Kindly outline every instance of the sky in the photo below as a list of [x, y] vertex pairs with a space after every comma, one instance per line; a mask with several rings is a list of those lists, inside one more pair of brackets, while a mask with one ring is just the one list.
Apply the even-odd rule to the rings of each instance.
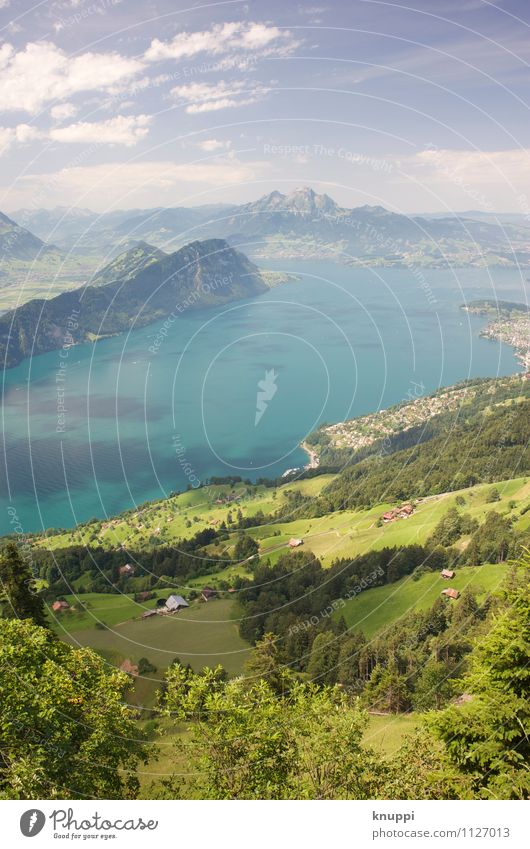
[[199, 3], [188, 0], [0, 0], [0, 211], [59, 206], [85, 207], [101, 212], [118, 209], [248, 202], [276, 189], [286, 193], [306, 184], [329, 194], [342, 206], [381, 205], [398, 212], [512, 211], [530, 217], [530, 2], [526, 0], [395, 0], [333, 0], [327, 3], [268, 0]]

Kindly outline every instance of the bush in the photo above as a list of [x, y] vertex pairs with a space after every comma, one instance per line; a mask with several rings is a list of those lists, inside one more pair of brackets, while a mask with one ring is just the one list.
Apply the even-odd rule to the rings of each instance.
[[138, 662], [138, 669], [139, 675], [144, 675], [149, 673], [153, 673], [157, 671], [157, 667], [153, 664], [151, 662], [148, 658], [142, 657]]

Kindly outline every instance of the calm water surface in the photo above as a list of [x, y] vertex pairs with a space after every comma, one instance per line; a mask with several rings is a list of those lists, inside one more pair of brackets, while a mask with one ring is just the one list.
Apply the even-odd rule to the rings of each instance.
[[[505, 375], [518, 370], [511, 348], [478, 337], [485, 319], [466, 315], [458, 308], [464, 298], [491, 297], [521, 300], [528, 298], [525, 277], [514, 270], [411, 271], [404, 269], [349, 269], [328, 262], [267, 262], [268, 267], [296, 272], [301, 278], [259, 297], [206, 312], [182, 314], [161, 338], [161, 323], [91, 345], [43, 355], [5, 372], [3, 386], [4, 463], [0, 472], [0, 534], [9, 532], [13, 509], [25, 531], [71, 526], [92, 516], [103, 517], [215, 475], [239, 474], [251, 478], [275, 476], [307, 460], [298, 443], [322, 421], [333, 422], [383, 408], [424, 390], [429, 392], [467, 377]], [[263, 393], [262, 413], [256, 425], [257, 392]], [[64, 392], [64, 419], [58, 415]]]

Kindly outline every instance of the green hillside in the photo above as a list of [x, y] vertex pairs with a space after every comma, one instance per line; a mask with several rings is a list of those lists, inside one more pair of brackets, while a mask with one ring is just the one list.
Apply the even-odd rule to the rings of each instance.
[[411, 575], [395, 583], [366, 590], [356, 597], [348, 601], [335, 613], [336, 617], [343, 616], [349, 628], [353, 630], [360, 628], [368, 639], [393, 624], [406, 614], [413, 610], [428, 610], [440, 596], [441, 591], [449, 586], [461, 592], [466, 589], [472, 591], [479, 599], [489, 592], [493, 592], [499, 588], [506, 574], [507, 566], [503, 564], [486, 564], [479, 567], [464, 567], [457, 569], [454, 578], [449, 581], [443, 579], [438, 572], [426, 573], [416, 580]]
[[[174, 321], [185, 310], [213, 306], [266, 291], [269, 287], [256, 266], [222, 240], [213, 239], [202, 242], [193, 242], [177, 251], [152, 262], [144, 257], [137, 271], [132, 270], [130, 261], [124, 268], [125, 280], [115, 279], [105, 285], [93, 285], [59, 295], [47, 301], [31, 301], [15, 310], [0, 317], [0, 355], [6, 367], [12, 367], [28, 356], [118, 333], [172, 316]], [[117, 269], [113, 268], [108, 274], [114, 278]]]
[[[185, 664], [189, 663], [197, 673], [205, 666], [223, 665], [230, 676], [240, 674], [249, 651], [249, 644], [238, 635], [237, 604], [231, 599], [214, 599], [206, 603], [196, 603], [172, 616], [155, 616], [142, 621], [141, 613], [156, 606], [154, 600], [140, 604], [134, 602], [131, 597], [118, 595], [80, 594], [66, 598], [76, 609], [54, 617], [54, 629], [66, 642], [93, 648], [117, 666], [126, 658], [137, 664], [140, 658], [147, 658], [158, 670], [152, 677], [160, 680], [162, 671], [177, 657]], [[170, 593], [169, 589], [161, 594], [165, 599]], [[175, 592], [182, 592], [182, 588], [176, 588]]]

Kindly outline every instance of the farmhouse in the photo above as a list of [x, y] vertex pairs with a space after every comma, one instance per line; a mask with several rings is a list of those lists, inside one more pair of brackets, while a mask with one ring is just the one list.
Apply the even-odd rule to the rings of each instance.
[[165, 611], [173, 613], [176, 612], [182, 608], [186, 608], [190, 606], [183, 597], [177, 595], [172, 594], [168, 598], [165, 605]]
[[460, 594], [459, 591], [453, 588], [447, 588], [443, 590], [442, 589], [441, 594], [442, 594], [449, 598], [454, 599], [458, 599]]
[[150, 618], [151, 617], [158, 614], [158, 609], [151, 609], [143, 612], [142, 617], [142, 619]]
[[152, 592], [148, 591], [141, 591], [135, 595], [134, 600], [137, 602], [144, 602], [152, 598], [154, 595]]
[[119, 570], [119, 574], [120, 576], [131, 577], [134, 575], [134, 567], [130, 564], [124, 564], [126, 565], [120, 567]]
[[443, 578], [447, 579], [451, 579], [454, 577], [455, 573], [453, 570], [443, 569], [440, 574]]
[[201, 592], [201, 596], [205, 602], [207, 602], [216, 595], [216, 591], [213, 589], [209, 587], [205, 587]]
[[385, 512], [381, 517], [381, 520], [385, 523], [391, 522], [400, 519], [407, 519], [414, 513], [414, 509], [413, 505], [409, 503], [405, 503], [399, 507], [395, 508], [390, 511]]
[[125, 659], [120, 666], [120, 670], [124, 672], [133, 676], [138, 676], [139, 672], [138, 665], [132, 663], [130, 659]]
[[295, 548], [300, 546], [303, 545], [303, 539], [297, 538], [291, 538], [288, 543], [289, 548]]
[[54, 612], [58, 612], [69, 609], [69, 605], [66, 601], [62, 600], [56, 600], [52, 605], [52, 609]]

